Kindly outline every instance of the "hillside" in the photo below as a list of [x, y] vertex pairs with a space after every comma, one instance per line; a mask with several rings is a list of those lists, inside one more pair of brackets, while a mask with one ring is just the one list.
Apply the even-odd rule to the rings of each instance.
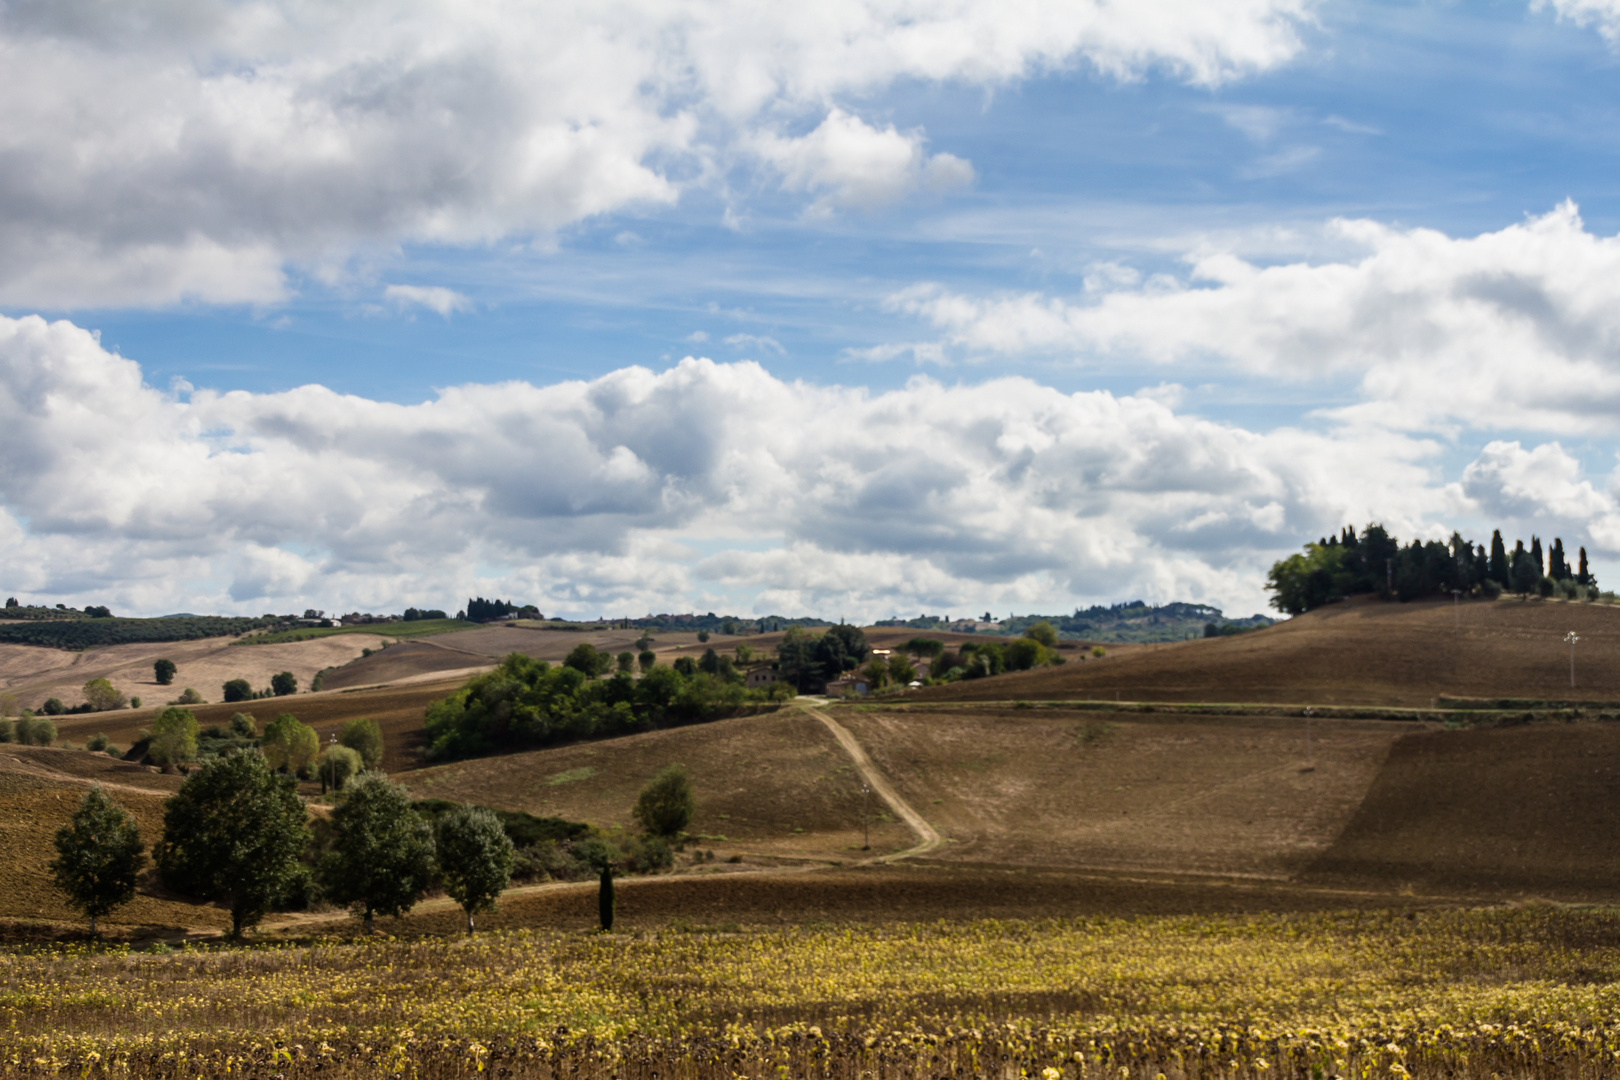
[[[1299, 616], [1269, 628], [1231, 637], [1109, 650], [1109, 656], [1040, 670], [919, 690], [908, 701], [1133, 700], [1430, 706], [1441, 696], [1620, 702], [1620, 606], [1512, 599], [1466, 602], [1455, 609], [1450, 601], [1395, 603], [1358, 599]], [[1571, 629], [1581, 636], [1576, 653], [1577, 689], [1570, 690], [1569, 647], [1562, 639]]]

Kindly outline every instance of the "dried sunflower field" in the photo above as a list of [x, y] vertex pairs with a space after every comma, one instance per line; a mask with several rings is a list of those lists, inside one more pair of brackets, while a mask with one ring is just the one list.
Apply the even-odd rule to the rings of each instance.
[[687, 1077], [1165, 1077], [1603, 1077], [1620, 1075], [1620, 914], [1536, 906], [1510, 909], [1227, 917], [1169, 917], [599, 935], [514, 931], [466, 939], [432, 938], [141, 951], [118, 948], [11, 949], [0, 956], [0, 1075], [97, 1077], [616, 1077], [670, 1080]]

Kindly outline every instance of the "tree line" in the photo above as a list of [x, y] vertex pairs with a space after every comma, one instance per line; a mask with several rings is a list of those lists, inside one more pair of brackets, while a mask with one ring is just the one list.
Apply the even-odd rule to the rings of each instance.
[[605, 737], [719, 718], [746, 704], [780, 699], [769, 690], [746, 690], [739, 672], [723, 673], [718, 655], [697, 660], [684, 656], [671, 665], [644, 662], [654, 655], [644, 650], [641, 678], [632, 675], [628, 652], [621, 655], [617, 671], [608, 678], [600, 678], [616, 660], [583, 642], [558, 666], [517, 653], [508, 656], [492, 671], [475, 677], [450, 696], [430, 704], [425, 718], [426, 756], [442, 761], [522, 747], [533, 747], [586, 738]]
[[1412, 541], [1404, 546], [1380, 524], [1370, 524], [1359, 535], [1350, 527], [1306, 545], [1303, 551], [1276, 562], [1268, 573], [1267, 590], [1273, 593], [1271, 605], [1292, 616], [1352, 595], [1369, 594], [1406, 601], [1453, 594], [1497, 596], [1504, 592], [1572, 599], [1596, 598], [1598, 581], [1590, 571], [1586, 549], [1581, 546], [1572, 564], [1560, 537], [1544, 550], [1541, 539], [1533, 534], [1528, 548], [1521, 539], [1509, 550], [1499, 529], [1494, 530], [1489, 544], [1475, 543], [1454, 532], [1448, 541]]
[[[163, 885], [177, 892], [228, 906], [235, 940], [271, 911], [328, 903], [348, 908], [372, 933], [377, 915], [403, 916], [432, 889], [441, 889], [461, 906], [471, 935], [477, 914], [495, 910], [521, 859], [510, 828], [495, 811], [474, 805], [417, 805], [403, 787], [370, 770], [348, 785], [327, 820], [312, 818], [291, 774], [274, 768], [267, 754], [241, 749], [202, 765], [165, 804], [163, 836], [151, 853]], [[148, 857], [136, 821], [97, 784], [57, 834], [51, 876], [70, 904], [85, 914], [93, 937], [101, 919], [132, 899]], [[632, 814], [644, 831], [630, 842], [580, 825], [570, 841], [570, 856], [599, 876], [602, 929], [613, 925], [612, 876], [620, 869], [663, 869], [671, 865], [670, 842], [682, 837], [696, 807], [689, 777], [680, 766], [662, 769], [642, 791]]]

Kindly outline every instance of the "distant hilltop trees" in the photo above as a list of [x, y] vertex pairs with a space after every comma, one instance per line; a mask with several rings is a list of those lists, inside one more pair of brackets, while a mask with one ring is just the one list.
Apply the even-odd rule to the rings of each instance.
[[465, 610], [458, 613], [457, 618], [474, 622], [489, 622], [509, 616], [538, 619], [543, 618], [538, 608], [533, 605], [521, 605], [497, 599], [487, 600], [481, 597], [469, 598]]
[[1325, 537], [1271, 566], [1266, 588], [1273, 593], [1272, 606], [1293, 616], [1353, 595], [1370, 594], [1405, 601], [1452, 594], [1497, 596], [1504, 592], [1584, 600], [1597, 597], [1597, 580], [1590, 572], [1585, 547], [1579, 547], [1577, 563], [1571, 565], [1561, 539], [1555, 538], [1544, 552], [1541, 539], [1533, 535], [1528, 549], [1520, 539], [1509, 552], [1499, 529], [1494, 531], [1489, 546], [1465, 540], [1455, 531], [1448, 542], [1414, 540], [1404, 547], [1379, 524], [1368, 525], [1360, 536], [1347, 525], [1339, 535]]

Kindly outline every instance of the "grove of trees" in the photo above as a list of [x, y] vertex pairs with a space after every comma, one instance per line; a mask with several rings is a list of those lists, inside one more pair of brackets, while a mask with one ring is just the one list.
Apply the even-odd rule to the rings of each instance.
[[[605, 669], [577, 649], [561, 667], [515, 653], [506, 657], [496, 669], [469, 681], [461, 690], [428, 706], [425, 724], [427, 757], [438, 759], [467, 757], [505, 749], [627, 733], [718, 718], [751, 701], [770, 700], [765, 691], [748, 691], [735, 671], [730, 677], [701, 670], [689, 656], [672, 665], [654, 664], [639, 679], [624, 671], [603, 680], [595, 674]], [[587, 646], [596, 658], [613, 659]]]
[[1338, 535], [1325, 537], [1271, 566], [1266, 588], [1273, 593], [1272, 606], [1293, 616], [1344, 597], [1366, 593], [1404, 601], [1452, 594], [1496, 596], [1505, 591], [1546, 596], [1558, 594], [1570, 597], [1593, 595], [1597, 586], [1584, 547], [1579, 548], [1577, 562], [1572, 566], [1561, 539], [1555, 538], [1545, 553], [1540, 538], [1532, 536], [1529, 548], [1519, 539], [1510, 552], [1499, 530], [1494, 531], [1489, 545], [1468, 541], [1454, 531], [1448, 541], [1414, 541], [1404, 546], [1377, 523], [1366, 527], [1360, 535], [1347, 525]]

